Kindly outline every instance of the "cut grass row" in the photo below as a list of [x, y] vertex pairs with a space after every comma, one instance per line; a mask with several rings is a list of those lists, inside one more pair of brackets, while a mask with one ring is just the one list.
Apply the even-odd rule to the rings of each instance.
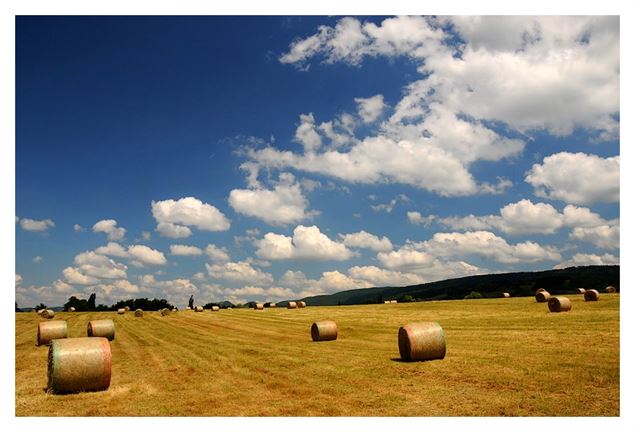
[[[273, 309], [258, 311], [239, 309], [199, 313], [182, 311], [163, 317], [157, 311], [136, 319], [132, 313], [59, 313], [56, 319], [68, 319], [69, 337], [85, 336], [87, 321], [109, 317], [116, 322], [116, 337], [112, 343], [113, 371], [111, 385], [108, 391], [59, 396], [45, 393], [47, 347], [35, 347], [36, 313], [16, 313], [16, 416], [466, 416], [619, 416], [619, 295], [603, 295], [599, 302], [584, 302], [581, 295], [572, 295], [573, 311], [559, 314], [548, 313], [546, 305], [535, 303], [532, 298], [427, 302], [407, 304], [334, 307], [309, 307], [301, 310]], [[446, 335], [447, 354], [444, 360], [414, 363], [399, 362], [397, 330], [404, 323], [431, 320], [441, 323]], [[326, 319], [337, 321], [339, 333], [337, 341], [313, 343], [310, 334], [311, 322]]]

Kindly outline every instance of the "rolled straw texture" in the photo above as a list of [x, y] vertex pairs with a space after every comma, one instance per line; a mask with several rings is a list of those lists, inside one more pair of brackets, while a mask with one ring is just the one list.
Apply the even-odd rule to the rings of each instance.
[[336, 323], [333, 321], [328, 320], [322, 321], [314, 322], [311, 327], [311, 336], [313, 341], [325, 341], [336, 340], [338, 332]]
[[537, 292], [535, 296], [536, 301], [540, 303], [545, 302], [547, 302], [551, 296], [547, 291], [543, 290], [544, 291]]
[[170, 314], [171, 313], [170, 309], [166, 308], [165, 308], [161, 310], [161, 314], [162, 316], [166, 316]]
[[296, 302], [288, 302], [287, 308], [289, 309], [293, 309], [298, 307], [297, 306]]
[[212, 306], [211, 310], [212, 312], [216, 312], [220, 311], [220, 307], [218, 306]]
[[436, 322], [420, 322], [408, 324], [400, 328], [398, 332], [398, 341], [400, 356], [403, 361], [419, 361], [439, 359], [444, 359], [446, 352], [446, 345], [444, 332], [441, 326]]
[[305, 308], [306, 306], [306, 302], [302, 301], [298, 301], [300, 302], [297, 302], [297, 307], [300, 308]]
[[577, 290], [579, 294], [585, 294], [586, 290], [585, 288], [578, 288]]
[[125, 312], [126, 312], [124, 308], [121, 308], [117, 310], [117, 313], [120, 314], [125, 314]]
[[504, 294], [503, 292], [503, 297], [505, 298], [509, 298], [511, 297], [509, 293], [505, 292]]
[[46, 319], [50, 319], [54, 318], [55, 314], [56, 313], [52, 310], [43, 310], [40, 314], [41, 317]]
[[125, 312], [128, 312], [132, 309], [128, 306], [125, 306], [124, 308]]
[[570, 311], [572, 306], [570, 301], [567, 297], [557, 296], [551, 296], [548, 301], [548, 307], [550, 312], [563, 312]]
[[51, 341], [48, 353], [48, 390], [54, 393], [70, 393], [84, 391], [100, 391], [108, 389], [111, 379], [111, 368], [112, 362], [110, 344], [105, 337], [58, 339]]
[[139, 309], [135, 310], [135, 314], [134, 312], [135, 317], [143, 317], [144, 313], [142, 309]]
[[614, 293], [616, 292], [616, 288], [612, 286], [607, 286], [605, 290], [606, 290], [607, 293]]
[[88, 322], [87, 331], [87, 337], [104, 337], [111, 341], [115, 338], [115, 326], [114, 322], [110, 319], [105, 319], [101, 320], [94, 320]]
[[68, 337], [68, 328], [66, 320], [55, 320], [53, 321], [42, 321], [38, 323], [37, 336], [37, 340], [36, 345], [48, 345], [52, 340], [57, 339], [62, 339]]
[[256, 303], [254, 306], [254, 310], [264, 310], [264, 304], [260, 303]]
[[203, 312], [204, 310], [205, 309], [201, 306], [196, 306], [194, 310], [196, 311], [194, 312]]
[[599, 299], [599, 293], [598, 291], [594, 289], [589, 289], [591, 290], [586, 290], [585, 294], [584, 292], [584, 297], [585, 301], [598, 301]]

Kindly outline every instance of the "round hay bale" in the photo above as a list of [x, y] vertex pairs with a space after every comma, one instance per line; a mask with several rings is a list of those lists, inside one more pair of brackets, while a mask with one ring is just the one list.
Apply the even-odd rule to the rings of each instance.
[[297, 303], [297, 307], [300, 308], [305, 308], [306, 306], [306, 302], [302, 301], [298, 301]]
[[572, 305], [570, 300], [566, 297], [558, 296], [551, 296], [548, 301], [548, 307], [550, 312], [565, 312], [571, 310]]
[[547, 290], [543, 288], [539, 288], [536, 290], [536, 294], [538, 294], [540, 292], [547, 292]]
[[75, 312], [76, 310], [76, 308], [74, 307], [70, 307], [68, 310], [68, 312]]
[[386, 300], [385, 299], [384, 304], [390, 304], [391, 303], [390, 300]]
[[87, 337], [104, 337], [111, 341], [115, 338], [115, 326], [114, 322], [110, 319], [104, 319], [98, 320], [89, 321], [87, 327]]
[[124, 308], [121, 308], [117, 310], [117, 314], [125, 314], [125, 312], [126, 312]]
[[269, 303], [269, 308], [275, 308], [278, 306], [274, 303], [273, 302]]
[[131, 308], [129, 306], [125, 306], [124, 308], [125, 312], [130, 312]]
[[314, 322], [311, 327], [311, 336], [313, 341], [328, 341], [337, 339], [337, 324], [333, 321], [328, 320], [326, 321], [322, 321]]
[[220, 307], [218, 306], [212, 306], [211, 309], [212, 312], [216, 312], [220, 311]]
[[396, 300], [391, 300], [390, 303], [392, 304], [396, 304], [399, 302]]
[[608, 293], [616, 293], [616, 288], [612, 286], [607, 286], [605, 290]]
[[36, 346], [46, 345], [50, 344], [51, 341], [55, 339], [62, 339], [68, 337], [68, 331], [67, 322], [64, 320], [57, 320], [53, 321], [42, 321], [38, 323], [37, 336]]
[[296, 302], [290, 302], [292, 301], [288, 302], [287, 308], [289, 309], [293, 309], [297, 308], [297, 306]]
[[42, 310], [42, 312], [40, 314], [41, 317], [45, 319], [50, 319], [54, 318], [55, 314], [56, 313], [52, 310], [48, 309], [46, 310]]
[[400, 328], [398, 332], [398, 341], [400, 356], [403, 361], [421, 361], [439, 359], [444, 359], [446, 352], [446, 345], [444, 332], [441, 326], [436, 322], [421, 322], [408, 324]]
[[585, 294], [586, 290], [585, 288], [577, 288], [577, 292], [580, 294]]
[[536, 301], [540, 303], [545, 302], [547, 302], [551, 296], [550, 293], [545, 290], [541, 290], [543, 291], [537, 291], [535, 297]]
[[185, 310], [188, 311], [192, 310], [189, 306], [188, 307], [187, 306]]
[[584, 297], [585, 301], [598, 301], [599, 299], [599, 293], [596, 289], [585, 290]]
[[45, 310], [46, 309], [40, 309], [36, 311], [38, 315], [39, 314], [42, 314]]
[[511, 296], [509, 293], [505, 292], [503, 294], [503, 298], [510, 298]]
[[194, 310], [196, 311], [194, 312], [203, 312], [204, 310], [205, 309], [201, 306], [196, 306]]
[[59, 339], [51, 341], [48, 353], [48, 391], [55, 393], [68, 393], [84, 391], [100, 391], [108, 389], [111, 379], [111, 368], [112, 362], [110, 344], [106, 338], [98, 337], [80, 337], [82, 338]]
[[178, 307], [177, 309], [176, 307], [172, 309], [172, 312], [178, 312]]
[[136, 310], [135, 311], [134, 316], [137, 317], [143, 317], [144, 313], [142, 309], [138, 309]]
[[256, 310], [264, 310], [264, 304], [260, 303], [257, 303], [255, 304], [253, 309]]
[[166, 308], [165, 308], [161, 310], [161, 316], [166, 316], [170, 314], [171, 313], [170, 309]]

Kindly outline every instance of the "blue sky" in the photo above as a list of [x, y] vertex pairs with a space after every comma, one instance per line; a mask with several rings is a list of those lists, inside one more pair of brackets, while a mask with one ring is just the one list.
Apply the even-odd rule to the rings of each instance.
[[135, 296], [166, 298], [182, 307], [192, 293], [199, 304], [215, 301], [279, 300], [360, 287], [410, 284], [481, 273], [551, 269], [574, 265], [619, 264], [619, 19], [614, 17], [293, 17], [17, 17], [16, 24], [16, 297], [19, 306], [62, 304], [71, 294], [86, 297], [95, 291], [101, 304]]

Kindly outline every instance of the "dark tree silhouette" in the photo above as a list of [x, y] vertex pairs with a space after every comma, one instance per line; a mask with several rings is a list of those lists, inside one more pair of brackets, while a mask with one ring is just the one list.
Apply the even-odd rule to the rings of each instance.
[[192, 294], [189, 300], [188, 305], [191, 309], [194, 309], [194, 299]]
[[89, 298], [88, 301], [88, 310], [92, 310], [91, 311], [96, 309], [96, 303], [95, 305], [96, 299], [96, 294], [94, 293], [92, 293]]
[[42, 303], [41, 303], [36, 306], [35, 307], [36, 310], [47, 309], [48, 307], [48, 306]]

